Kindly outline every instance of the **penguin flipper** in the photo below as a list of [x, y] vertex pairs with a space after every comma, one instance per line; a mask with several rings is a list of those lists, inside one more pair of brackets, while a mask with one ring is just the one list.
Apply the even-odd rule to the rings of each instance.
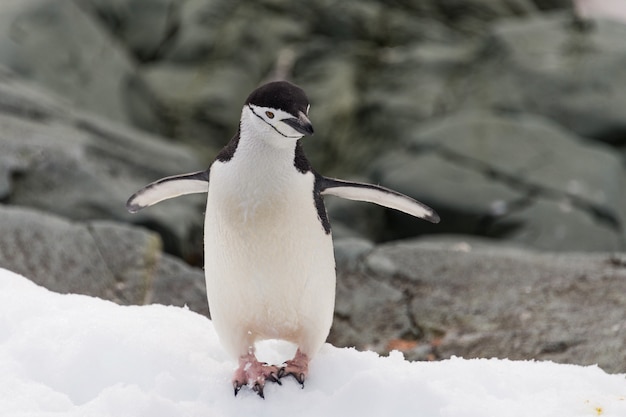
[[153, 205], [161, 201], [188, 194], [208, 192], [209, 170], [192, 173], [166, 177], [149, 184], [131, 196], [127, 202], [126, 207], [130, 213], [135, 213], [142, 209]]
[[400, 211], [416, 217], [424, 219], [432, 223], [438, 223], [440, 219], [437, 213], [431, 208], [405, 195], [390, 189], [372, 184], [348, 181], [325, 177], [319, 175], [316, 179], [316, 186], [321, 195], [332, 195], [346, 199], [369, 202]]

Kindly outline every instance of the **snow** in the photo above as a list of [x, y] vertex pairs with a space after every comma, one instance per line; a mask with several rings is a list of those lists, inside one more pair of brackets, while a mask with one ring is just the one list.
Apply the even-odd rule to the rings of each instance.
[[[53, 293], [12, 272], [0, 269], [0, 416], [279, 416], [475, 416], [480, 417], [551, 416], [626, 416], [626, 376], [607, 374], [599, 368], [541, 362], [455, 358], [439, 362], [407, 362], [397, 351], [385, 358], [373, 353], [326, 345], [311, 364], [309, 377], [303, 390], [293, 379], [285, 379], [282, 386], [268, 384], [264, 401], [247, 389], [234, 398], [230, 381], [235, 364], [222, 349], [209, 319], [184, 309], [159, 305], [141, 306], [121, 306], [93, 297]], [[275, 341], [263, 343], [260, 350], [266, 360], [282, 360], [293, 352], [293, 347]]]

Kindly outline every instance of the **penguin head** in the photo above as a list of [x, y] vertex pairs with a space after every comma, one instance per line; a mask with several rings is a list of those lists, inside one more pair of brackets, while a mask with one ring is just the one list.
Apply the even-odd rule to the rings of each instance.
[[299, 139], [306, 135], [313, 135], [313, 127], [308, 117], [309, 101], [302, 89], [295, 85], [285, 81], [278, 81], [265, 84], [255, 90], [248, 96], [243, 109], [242, 122], [248, 125], [243, 127], [248, 127], [257, 132], [263, 132], [263, 137], [271, 138], [272, 142], [291, 142]]

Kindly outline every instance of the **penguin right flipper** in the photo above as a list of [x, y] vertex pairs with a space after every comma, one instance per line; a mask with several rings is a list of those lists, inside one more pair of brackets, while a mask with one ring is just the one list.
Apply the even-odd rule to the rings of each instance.
[[418, 201], [401, 193], [381, 186], [365, 183], [349, 181], [325, 177], [318, 174], [316, 177], [316, 188], [321, 195], [332, 195], [351, 200], [363, 201], [372, 203], [397, 210], [428, 221], [432, 223], [437, 223], [441, 220], [438, 215], [433, 209]]
[[126, 206], [129, 212], [134, 213], [142, 209], [153, 205], [161, 201], [188, 194], [208, 192], [209, 176], [209, 170], [186, 174], [173, 176], [160, 179], [146, 186], [131, 196], [127, 202]]

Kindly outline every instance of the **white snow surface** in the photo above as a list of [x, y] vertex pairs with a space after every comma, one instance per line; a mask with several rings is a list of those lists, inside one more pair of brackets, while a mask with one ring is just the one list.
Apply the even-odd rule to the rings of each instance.
[[[234, 397], [230, 381], [235, 365], [221, 347], [209, 319], [185, 309], [158, 305], [142, 306], [122, 306], [93, 297], [53, 293], [12, 272], [0, 268], [0, 416], [318, 416], [465, 416], [488, 417], [626, 416], [626, 376], [608, 374], [598, 368], [543, 362], [454, 358], [438, 362], [407, 362], [398, 351], [385, 358], [373, 353], [325, 345], [310, 365], [310, 375], [303, 390], [293, 379], [284, 379], [283, 386], [267, 383], [265, 401], [246, 388]], [[260, 350], [265, 360], [280, 361], [293, 352], [293, 347], [274, 341], [264, 343]]]

